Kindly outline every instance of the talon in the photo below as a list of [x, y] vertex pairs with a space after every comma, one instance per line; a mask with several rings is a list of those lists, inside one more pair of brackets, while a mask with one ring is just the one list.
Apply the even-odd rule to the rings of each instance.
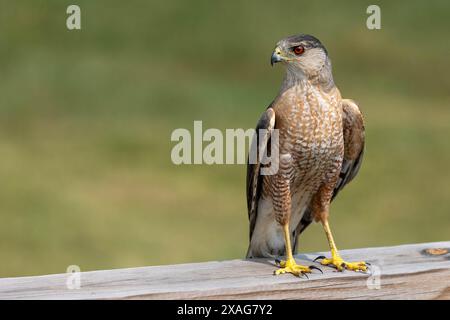
[[308, 267], [311, 269], [314, 269], [320, 271], [323, 275], [323, 271], [319, 268], [315, 266], [312, 265]]
[[323, 256], [319, 256], [317, 257], [312, 261], [315, 262], [320, 259], [324, 259], [327, 257]]
[[290, 273], [296, 276], [301, 277], [303, 274], [312, 272], [310, 271], [312, 270], [308, 267], [300, 265], [297, 264], [293, 258], [291, 258], [286, 261], [282, 261], [280, 262], [281, 268], [275, 271], [276, 276], [277, 275], [286, 273]]
[[275, 258], [275, 263], [279, 265], [280, 265], [281, 261], [282, 260], [276, 259]]
[[304, 276], [309, 280], [309, 275], [308, 277], [307, 273], [302, 272], [301, 275]]
[[[355, 271], [357, 272], [362, 271], [360, 272], [365, 272], [369, 269], [364, 261], [356, 262], [348, 262], [342, 259], [340, 256], [332, 255], [333, 256], [329, 259], [326, 258], [320, 262], [323, 265], [325, 265], [333, 267], [339, 272], [343, 272], [345, 270]], [[321, 258], [322, 257], [317, 257], [316, 260]]]

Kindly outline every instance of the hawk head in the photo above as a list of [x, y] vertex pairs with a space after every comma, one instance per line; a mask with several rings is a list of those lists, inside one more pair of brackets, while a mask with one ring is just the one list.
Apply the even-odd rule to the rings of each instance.
[[281, 62], [287, 66], [288, 70], [297, 74], [309, 77], [318, 75], [324, 67], [328, 65], [329, 63], [327, 50], [318, 39], [313, 36], [305, 34], [300, 34], [298, 35], [290, 36], [278, 42], [271, 56], [271, 65], [278, 62]]

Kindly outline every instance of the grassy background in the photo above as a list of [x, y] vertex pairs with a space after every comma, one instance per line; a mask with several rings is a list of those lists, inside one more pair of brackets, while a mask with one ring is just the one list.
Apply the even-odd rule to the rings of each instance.
[[[253, 128], [259, 116], [278, 91], [283, 71], [280, 67], [270, 68], [269, 58], [275, 43], [284, 36], [301, 32], [314, 34], [326, 45], [333, 61], [335, 80], [344, 96], [358, 101], [366, 117], [367, 147], [364, 165], [356, 181], [342, 193], [332, 207], [331, 219], [338, 245], [343, 248], [390, 245], [416, 242], [448, 240], [450, 232], [450, 120], [449, 1], [379, 1], [382, 11], [382, 30], [366, 30], [366, 7], [374, 1], [244, 1], [76, 1], [82, 9], [82, 31], [67, 31], [65, 8], [74, 1], [51, 0], [1, 1], [0, 30], [0, 277], [65, 272], [67, 265], [76, 264], [86, 270], [236, 258], [244, 256], [247, 245], [247, 217], [245, 201], [245, 165], [199, 166], [174, 166], [170, 160], [170, 133], [176, 128], [193, 128], [193, 120], [204, 120], [204, 128]], [[325, 237], [319, 224], [308, 229], [300, 241], [300, 251], [327, 250]]]

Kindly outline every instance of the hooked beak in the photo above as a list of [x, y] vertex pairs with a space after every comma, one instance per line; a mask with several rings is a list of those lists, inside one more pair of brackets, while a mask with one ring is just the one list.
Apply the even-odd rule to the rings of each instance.
[[281, 55], [281, 49], [278, 47], [276, 47], [272, 54], [271, 59], [271, 64], [273, 67], [273, 64], [278, 62], [283, 61], [283, 57]]

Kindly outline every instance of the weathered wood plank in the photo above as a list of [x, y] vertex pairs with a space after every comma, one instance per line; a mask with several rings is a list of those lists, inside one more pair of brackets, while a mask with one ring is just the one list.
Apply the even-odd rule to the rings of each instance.
[[[343, 258], [351, 260], [366, 260], [373, 265], [373, 275], [350, 272], [337, 272], [327, 267], [322, 267], [324, 274], [316, 273], [309, 275], [309, 279], [295, 277], [289, 274], [277, 276], [272, 275], [274, 268], [273, 261], [264, 259], [250, 261], [238, 260], [110, 270], [85, 272], [81, 273], [81, 288], [70, 290], [66, 288], [67, 274], [61, 274], [31, 277], [7, 278], [0, 279], [0, 299], [450, 299], [450, 242], [441, 242], [378, 248], [367, 248], [341, 251]], [[301, 264], [311, 265], [314, 258], [323, 253], [298, 254], [297, 259]], [[445, 248], [447, 253], [441, 252], [427, 253], [426, 249]], [[374, 284], [380, 272], [380, 288], [376, 290]], [[368, 280], [373, 286], [367, 286]]]

